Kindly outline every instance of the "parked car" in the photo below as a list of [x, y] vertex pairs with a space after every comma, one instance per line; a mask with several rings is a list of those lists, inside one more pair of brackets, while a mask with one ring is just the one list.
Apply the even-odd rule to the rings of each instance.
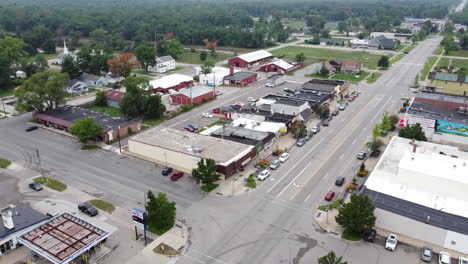
[[95, 207], [88, 203], [81, 203], [83, 204], [79, 204], [78, 207], [79, 211], [90, 216], [96, 216], [98, 214], [98, 210]]
[[289, 154], [287, 153], [282, 153], [279, 158], [279, 161], [283, 163], [288, 160], [289, 156]]
[[426, 262], [431, 262], [433, 257], [433, 252], [431, 248], [427, 247], [423, 247], [421, 251], [421, 259]]
[[324, 119], [322, 123], [323, 126], [329, 126], [330, 121], [328, 119]]
[[468, 258], [462, 257], [460, 257], [459, 260], [458, 264], [468, 264]]
[[407, 51], [402, 52], [405, 54], [409, 54], [409, 52]]
[[313, 137], [313, 133], [309, 131], [308, 133], [307, 131], [305, 138], [307, 139], [305, 140], [309, 140]]
[[188, 127], [192, 128], [194, 130], [198, 130], [199, 128], [197, 125], [193, 124], [189, 124]]
[[167, 176], [171, 174], [173, 170], [171, 167], [165, 167], [162, 171], [162, 175]]
[[216, 96], [224, 94], [221, 92], [223, 91], [218, 90], [216, 90], [215, 94]]
[[288, 88], [285, 88], [282, 90], [286, 93], [294, 94], [294, 91]]
[[275, 160], [271, 162], [269, 167], [271, 168], [269, 169], [275, 170], [279, 167], [281, 162], [279, 160]]
[[24, 130], [27, 132], [30, 132], [39, 128], [38, 126], [30, 126]]
[[257, 177], [258, 179], [262, 181], [269, 177], [270, 176], [270, 172], [266, 169], [261, 172], [260, 173]]
[[245, 106], [245, 104], [241, 102], [236, 102], [234, 105], [240, 106], [241, 108]]
[[329, 115], [323, 119], [330, 121], [333, 119], [332, 115]]
[[29, 184], [29, 188], [30, 188], [36, 191], [41, 191], [43, 189], [42, 185], [36, 182], [33, 182]]
[[258, 100], [252, 97], [248, 97], [247, 100], [247, 101], [251, 102], [255, 102]]
[[343, 111], [344, 110], [346, 109], [346, 104], [342, 104], [339, 106], [339, 110]]
[[176, 181], [181, 178], [183, 177], [184, 173], [181, 171], [177, 171], [169, 178], [173, 181]]
[[313, 127], [312, 127], [310, 131], [314, 134], [318, 133], [320, 130], [320, 126], [315, 126]]
[[306, 143], [306, 138], [299, 138], [296, 143], [296, 146], [301, 147]]
[[365, 151], [360, 151], [357, 155], [357, 159], [361, 160], [365, 159], [365, 158], [367, 154]]
[[336, 178], [335, 185], [340, 186], [342, 186], [343, 185], [345, 181], [345, 177], [340, 176]]
[[354, 96], [350, 96], [348, 99], [349, 102], [351, 102], [355, 100], [355, 97]]
[[398, 239], [396, 235], [394, 234], [390, 234], [386, 241], [385, 245], [385, 249], [392, 251], [395, 251], [398, 241]]
[[235, 110], [240, 110], [242, 107], [243, 106], [237, 105], [231, 105], [229, 106]]
[[271, 83], [267, 83], [266, 86], [267, 87], [273, 87], [275, 86]]
[[195, 132], [196, 131], [192, 128], [187, 126], [188, 127], [184, 127], [184, 130], [191, 132]]
[[331, 115], [333, 116], [337, 116], [339, 113], [339, 111], [337, 110], [333, 110], [335, 111], [332, 111]]
[[202, 116], [206, 118], [211, 118], [214, 116], [212, 114], [208, 113], [203, 113]]
[[335, 194], [335, 192], [331, 191], [327, 192], [327, 193], [325, 197], [325, 200], [330, 201], [334, 198]]
[[375, 239], [377, 234], [376, 230], [372, 229], [370, 229], [370, 230], [364, 233], [364, 240], [368, 242], [372, 242], [373, 243]]
[[441, 251], [439, 254], [439, 259], [438, 263], [441, 264], [451, 264], [451, 257], [449, 253]]

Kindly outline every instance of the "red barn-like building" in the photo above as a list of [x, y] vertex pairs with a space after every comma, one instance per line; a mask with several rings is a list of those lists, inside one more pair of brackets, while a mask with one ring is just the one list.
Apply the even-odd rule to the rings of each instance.
[[230, 75], [225, 76], [222, 82], [226, 85], [245, 86], [256, 81], [257, 79], [257, 73], [244, 71], [236, 72], [234, 72], [234, 66], [230, 64]]
[[283, 60], [278, 60], [261, 66], [259, 70], [266, 72], [275, 72], [283, 74], [294, 70], [299, 68], [303, 66], [303, 65], [304, 64], [300, 63], [291, 64]]
[[189, 105], [193, 103], [200, 103], [204, 100], [207, 100], [214, 97], [214, 92], [212, 87], [204, 86], [192, 86], [194, 87], [180, 89], [178, 94], [171, 94], [170, 96], [172, 100], [172, 103], [177, 104]]
[[193, 79], [192, 77], [180, 74], [170, 74], [159, 79], [153, 80], [150, 81], [150, 85], [157, 91], [159, 92], [168, 93], [170, 88], [171, 89], [178, 91], [183, 88], [193, 85]]
[[272, 54], [264, 50], [259, 50], [257, 51], [240, 55], [236, 57], [230, 58], [227, 63], [231, 66], [243, 68], [257, 65], [264, 60], [273, 58]]

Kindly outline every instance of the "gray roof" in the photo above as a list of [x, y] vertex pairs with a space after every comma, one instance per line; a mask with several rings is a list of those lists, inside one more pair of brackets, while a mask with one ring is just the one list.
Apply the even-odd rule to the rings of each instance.
[[[3, 238], [7, 236], [17, 232], [21, 230], [49, 219], [46, 215], [37, 211], [26, 204], [17, 204], [14, 208], [10, 208], [14, 225], [14, 228], [10, 230], [5, 227], [2, 222], [0, 225], [0, 238]], [[3, 210], [10, 209], [7, 208]]]
[[[468, 124], [468, 115], [459, 113], [457, 111], [458, 109], [456, 108], [452, 111], [438, 107], [434, 105], [429, 104], [419, 101], [414, 100], [410, 108], [407, 113], [409, 114], [422, 117], [433, 120], [439, 120], [450, 121], [456, 123], [464, 124]], [[466, 106], [461, 104], [460, 104], [460, 106]]]
[[[395, 197], [378, 192], [365, 188], [362, 193], [368, 196], [376, 208], [377, 208], [403, 216], [414, 220], [440, 228], [463, 234], [468, 235], [468, 219], [460, 216], [455, 215], [439, 210], [427, 207]], [[430, 219], [429, 223], [426, 222], [428, 215]]]
[[229, 75], [225, 76], [224, 79], [227, 80], [237, 81], [241, 81], [252, 76], [252, 75], [256, 75], [256, 73], [243, 71], [242, 71]]
[[297, 100], [287, 99], [280, 99], [276, 101], [276, 104], [281, 104], [293, 106], [300, 106], [305, 104], [307, 102]]
[[374, 38], [376, 39], [380, 42], [381, 48], [386, 49], [395, 49], [397, 46], [398, 45], [396, 40], [391, 39], [384, 37], [386, 36], [381, 35]]
[[[197, 85], [195, 86], [187, 87], [179, 90], [178, 93], [182, 94], [190, 98], [191, 95], [193, 99], [199, 96], [204, 95], [211, 92], [212, 94], [214, 91], [213, 87], [210, 87], [201, 85]], [[173, 94], [176, 95], [178, 94]]]
[[168, 55], [167, 56], [157, 57], [156, 59], [156, 63], [160, 63], [174, 60], [174, 58], [172, 56]]
[[97, 81], [101, 78], [103, 77], [100, 76], [91, 74], [83, 73], [79, 78], [79, 80], [86, 80]]
[[226, 140], [230, 140], [251, 145], [255, 145], [259, 142], [263, 142], [265, 143], [269, 142], [273, 137], [274, 139], [274, 134], [269, 132], [264, 132], [246, 128], [226, 125], [222, 128], [220, 128], [211, 133], [212, 136], [221, 137]]
[[275, 74], [270, 76], [269, 75], [268, 80], [273, 80], [273, 81], [284, 76], [283, 74]]
[[307, 120], [313, 115], [314, 111], [310, 108], [307, 108], [301, 112], [300, 115], [303, 120]]

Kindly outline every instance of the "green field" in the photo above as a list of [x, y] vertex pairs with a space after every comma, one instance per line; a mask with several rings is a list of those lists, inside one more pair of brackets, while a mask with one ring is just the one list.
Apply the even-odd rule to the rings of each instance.
[[429, 57], [425, 63], [423, 69], [421, 71], [420, 76], [420, 80], [423, 81], [426, 79], [431, 69], [434, 65], [437, 60], [437, 57], [433, 56], [431, 57]]
[[451, 66], [456, 67], [454, 68], [459, 68], [463, 67], [467, 69], [468, 69], [468, 59], [452, 59], [451, 62]]
[[57, 180], [52, 179], [48, 177], [37, 177], [33, 179], [34, 181], [39, 183], [51, 189], [61, 192], [67, 189], [67, 186], [59, 181]]
[[367, 79], [367, 83], [372, 83], [376, 82], [378, 78], [383, 74], [381, 73], [375, 72], [374, 74], [373, 72], [373, 76], [371, 73], [371, 76]]
[[[177, 62], [193, 64], [200, 64], [204, 63], [200, 60], [200, 52], [195, 52], [185, 51], [185, 52], [179, 55], [178, 55], [176, 60]], [[215, 57], [211, 56], [212, 55], [208, 52], [209, 56], [208, 54], [207, 60], [209, 60], [215, 63], [221, 61], [225, 60], [229, 58], [233, 57], [233, 54], [229, 54], [218, 52]]]
[[397, 54], [396, 56], [392, 57], [390, 61], [390, 65], [391, 65], [397, 62], [402, 59], [405, 55], [403, 54]]
[[468, 57], [468, 50], [459, 50], [457, 51], [450, 51], [448, 55], [450, 56], [461, 57]]
[[438, 67], [448, 67], [450, 64], [450, 59], [448, 58], [441, 58], [438, 63], [437, 66]]
[[438, 55], [440, 55], [443, 51], [445, 49], [441, 46], [439, 46], [434, 52], [433, 54]]
[[294, 29], [305, 29], [306, 27], [306, 22], [303, 20], [286, 20], [282, 22], [284, 23], [283, 24], [288, 27]]
[[362, 61], [364, 67], [371, 69], [377, 69], [377, 63], [381, 56], [379, 55], [374, 55], [364, 51], [344, 51], [328, 49], [316, 48], [310, 48], [294, 46], [290, 46], [279, 49], [271, 51], [276, 56], [283, 56], [290, 59], [294, 59], [297, 53], [304, 53], [306, 57], [305, 66], [309, 65], [316, 62], [320, 62], [324, 60], [337, 59], [353, 59]]
[[109, 213], [112, 213], [116, 209], [114, 205], [110, 203], [103, 200], [95, 199], [94, 200], [90, 200], [89, 203], [90, 203], [96, 207], [100, 209]]
[[0, 168], [6, 168], [11, 165], [11, 161], [8, 160], [3, 158], [0, 158]]
[[335, 74], [328, 79], [335, 80], [340, 80], [354, 82], [359, 82], [361, 81], [371, 73], [366, 72], [362, 72], [359, 76], [360, 77], [356, 78], [357, 75], [352, 74], [338, 73]]
[[327, 29], [332, 30], [337, 30], [337, 23], [326, 23], [325, 26]]
[[119, 117], [121, 116], [121, 112], [119, 108], [112, 107], [108, 106], [100, 107], [102, 106], [93, 106], [88, 108], [93, 111], [94, 111], [108, 114], [114, 116]]

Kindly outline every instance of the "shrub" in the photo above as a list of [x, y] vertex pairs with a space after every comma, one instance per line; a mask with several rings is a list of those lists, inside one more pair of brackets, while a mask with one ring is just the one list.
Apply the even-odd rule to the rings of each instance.
[[130, 127], [128, 127], [127, 131], [130, 136], [133, 132], [132, 128]]

